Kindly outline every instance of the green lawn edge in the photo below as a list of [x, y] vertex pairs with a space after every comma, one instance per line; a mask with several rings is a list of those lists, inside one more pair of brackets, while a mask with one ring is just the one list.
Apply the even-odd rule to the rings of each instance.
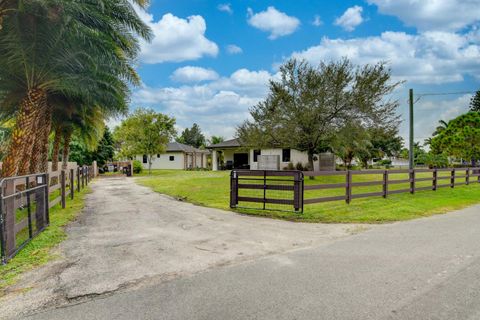
[[85, 196], [90, 192], [90, 187], [86, 187], [79, 193], [75, 193], [74, 199], [67, 198], [66, 208], [63, 210], [59, 204], [50, 209], [50, 224], [43, 232], [38, 235], [29, 243], [13, 258], [5, 265], [0, 265], [0, 297], [4, 295], [6, 288], [16, 283], [22, 274], [33, 269], [43, 265], [59, 256], [52, 253], [53, 249], [66, 239], [67, 235], [65, 229], [68, 224], [76, 219], [84, 207], [85, 203]]
[[285, 212], [281, 211], [245, 209], [229, 209], [229, 172], [221, 172], [168, 170], [155, 170], [150, 176], [145, 173], [137, 176], [136, 181], [141, 185], [148, 187], [154, 191], [197, 205], [231, 211], [248, 215], [299, 222], [326, 223], [356, 223], [375, 224], [409, 220], [424, 217], [445, 213], [465, 208], [480, 203], [480, 185], [477, 181], [467, 186], [458, 186], [453, 189], [447, 188], [442, 188], [436, 191], [419, 191], [412, 195], [408, 193], [389, 195], [385, 200], [381, 197], [375, 197], [360, 199], [354, 199], [349, 206], [342, 201], [330, 202], [305, 206], [305, 210], [303, 214], [296, 213], [292, 211]]

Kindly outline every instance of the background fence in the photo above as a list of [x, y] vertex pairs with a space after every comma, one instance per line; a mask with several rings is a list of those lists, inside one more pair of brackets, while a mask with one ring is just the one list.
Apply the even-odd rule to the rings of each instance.
[[[440, 188], [453, 188], [459, 185], [468, 185], [472, 183], [480, 183], [480, 168], [450, 168], [446, 169], [385, 170], [343, 171], [314, 172], [286, 171], [238, 170], [231, 171], [231, 183], [230, 207], [234, 208], [243, 207], [242, 203], [262, 204], [249, 207], [261, 209], [278, 209], [266, 205], [272, 203], [292, 207], [296, 211], [303, 211], [304, 205], [333, 201], [344, 201], [348, 204], [354, 199], [372, 197], [387, 197], [392, 194], [407, 193], [413, 194], [418, 191], [430, 190], [434, 191]], [[271, 190], [275, 190], [276, 194], [272, 195]]]
[[6, 178], [0, 180], [0, 242], [2, 263], [5, 263], [19, 252], [28, 242], [42, 231], [49, 225], [50, 220], [49, 209], [57, 205], [65, 209], [68, 198], [73, 199], [76, 192], [80, 192], [97, 174], [95, 165], [93, 166], [73, 167], [53, 172]]

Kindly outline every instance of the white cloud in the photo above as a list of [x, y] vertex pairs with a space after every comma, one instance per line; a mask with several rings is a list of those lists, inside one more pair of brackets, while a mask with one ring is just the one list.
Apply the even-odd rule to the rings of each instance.
[[186, 83], [191, 82], [198, 82], [211, 80], [215, 80], [219, 78], [219, 75], [215, 71], [211, 69], [207, 69], [199, 67], [191, 66], [185, 66], [187, 67], [177, 68], [171, 76], [171, 79], [178, 82], [182, 82]]
[[243, 53], [242, 47], [241, 49], [239, 46], [231, 44], [226, 47], [227, 52], [230, 54], [239, 54]]
[[141, 41], [141, 49], [140, 60], [145, 63], [152, 64], [167, 62], [179, 62], [189, 60], [195, 60], [207, 56], [216, 56], [218, 53], [218, 47], [216, 44], [205, 37], [206, 25], [204, 17], [196, 15], [183, 19], [175, 16], [170, 13], [165, 14], [159, 21], [155, 22], [152, 15], [137, 7], [137, 12], [142, 19], [150, 26], [154, 34], [154, 38], [151, 43]]
[[408, 25], [416, 27], [421, 31], [432, 30], [451, 30], [449, 31], [459, 30], [480, 20], [480, 0], [394, 0], [367, 0], [369, 4], [375, 4], [381, 13], [395, 16]]
[[225, 3], [227, 4], [219, 4], [217, 7], [218, 10], [224, 12], [228, 13], [229, 14], [233, 14], [233, 10], [230, 3]]
[[264, 70], [252, 71], [245, 69], [239, 69], [227, 77], [223, 77], [209, 83], [190, 85], [185, 85], [178, 87], [166, 87], [154, 88], [145, 86], [135, 91], [132, 100], [134, 106], [138, 105], [154, 107], [158, 110], [176, 118], [180, 127], [190, 127], [194, 119], [208, 135], [221, 135], [228, 138], [233, 137], [235, 131], [235, 127], [249, 117], [249, 108], [253, 106], [266, 96], [268, 89], [268, 81], [273, 77], [278, 77]]
[[[414, 126], [415, 136], [415, 140], [423, 143], [426, 138], [430, 137], [435, 130], [440, 120], [449, 121], [468, 111], [468, 108], [471, 96], [469, 94], [451, 98], [445, 97], [423, 97], [414, 105], [415, 115]], [[400, 131], [401, 135], [407, 138], [408, 136], [408, 120], [405, 118]], [[405, 103], [405, 114], [407, 114]]]
[[359, 6], [356, 6], [348, 8], [343, 15], [335, 20], [334, 24], [343, 28], [347, 31], [353, 31], [357, 26], [361, 24], [364, 20], [362, 16], [363, 8]]
[[312, 20], [312, 25], [319, 27], [319, 26], [323, 25], [323, 21], [322, 21], [320, 16], [319, 15], [315, 15], [314, 18], [313, 22]]
[[295, 17], [289, 16], [284, 13], [279, 11], [272, 6], [270, 6], [264, 11], [257, 13], [253, 13], [252, 9], [248, 8], [248, 23], [252, 26], [263, 31], [270, 32], [269, 39], [273, 40], [278, 38], [284, 36], [294, 33], [300, 25], [300, 20]]
[[377, 63], [379, 61], [386, 61], [391, 65], [393, 76], [399, 80], [406, 80], [417, 83], [432, 84], [458, 82], [463, 81], [465, 75], [470, 75], [479, 78], [480, 70], [480, 44], [471, 41], [471, 36], [445, 32], [427, 32], [417, 35], [410, 35], [403, 32], [385, 32], [378, 36], [362, 38], [348, 39], [349, 40], [323, 38], [318, 46], [311, 47], [301, 52], [293, 53], [294, 57], [305, 59], [316, 65], [321, 61], [336, 60], [346, 56], [355, 64]]

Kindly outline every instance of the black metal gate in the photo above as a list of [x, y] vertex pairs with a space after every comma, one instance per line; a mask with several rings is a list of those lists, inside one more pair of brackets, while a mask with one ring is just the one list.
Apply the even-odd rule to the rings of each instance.
[[[262, 170], [233, 170], [231, 173], [230, 190], [231, 188], [230, 199], [230, 208], [248, 208], [253, 204], [260, 205], [254, 209], [260, 209], [267, 210], [271, 209], [278, 210], [278, 206], [291, 206], [296, 211], [303, 212], [303, 193], [304, 179], [302, 171], [284, 171]], [[241, 203], [250, 203], [246, 207]]]
[[49, 225], [49, 197], [48, 174], [36, 174], [23, 176], [0, 179], [0, 236], [1, 258], [2, 264], [11, 258], [29, 242], [34, 237], [42, 231]]

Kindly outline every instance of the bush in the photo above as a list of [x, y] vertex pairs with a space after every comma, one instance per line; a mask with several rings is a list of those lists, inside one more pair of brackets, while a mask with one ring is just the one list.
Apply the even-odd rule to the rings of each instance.
[[295, 169], [300, 171], [304, 171], [304, 167], [302, 163], [300, 162], [299, 162], [295, 165]]
[[142, 172], [143, 171], [143, 167], [142, 163], [138, 160], [134, 160], [133, 163], [133, 172], [134, 174], [138, 174]]
[[294, 170], [295, 168], [294, 164], [291, 162], [289, 162], [287, 166], [287, 170]]

